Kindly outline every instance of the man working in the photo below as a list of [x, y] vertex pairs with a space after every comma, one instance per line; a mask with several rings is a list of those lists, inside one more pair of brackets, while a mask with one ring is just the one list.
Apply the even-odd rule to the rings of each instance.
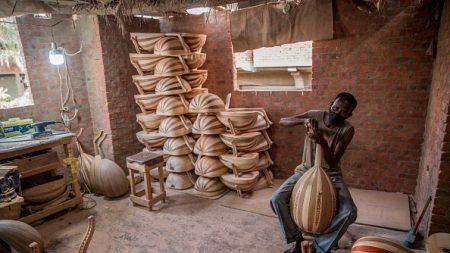
[[352, 111], [357, 107], [357, 102], [353, 95], [344, 92], [338, 94], [335, 99], [330, 105], [328, 111], [322, 111], [314, 110], [298, 115], [280, 119], [280, 125], [285, 126], [293, 126], [304, 124], [309, 129], [305, 137], [302, 163], [296, 167], [294, 175], [287, 179], [273, 195], [271, 201], [271, 205], [272, 209], [277, 216], [283, 233], [287, 243], [296, 242], [292, 249], [285, 252], [300, 252], [300, 244], [303, 239], [302, 233], [291, 217], [290, 208], [290, 200], [292, 191], [296, 183], [307, 170], [314, 166], [316, 145], [320, 145], [323, 151], [323, 155], [322, 168], [324, 168], [336, 189], [338, 205], [338, 209], [335, 216], [332, 221], [331, 225], [321, 235], [316, 235], [313, 244], [316, 250], [321, 253], [329, 252], [335, 246], [350, 224], [356, 220], [357, 210], [355, 205], [347, 188], [342, 181], [342, 176], [340, 170], [340, 160], [353, 137], [355, 131], [352, 125], [344, 119], [346, 119], [352, 116]]

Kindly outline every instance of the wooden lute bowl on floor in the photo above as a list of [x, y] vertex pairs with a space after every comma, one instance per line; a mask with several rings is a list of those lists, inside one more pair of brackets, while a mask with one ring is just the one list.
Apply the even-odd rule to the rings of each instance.
[[[23, 222], [15, 220], [0, 220], [0, 239], [3, 241], [13, 249], [16, 250], [12, 252], [30, 252], [30, 245], [34, 242], [38, 244], [35, 247], [38, 253], [43, 252], [44, 248], [44, 244], [41, 236], [39, 232], [31, 226]], [[5, 250], [0, 243], [0, 252], [8, 252], [6, 248]]]
[[195, 182], [190, 172], [186, 172], [184, 173], [169, 173], [169, 174], [166, 180], [166, 186], [173, 189], [181, 190], [189, 188], [193, 186]]
[[201, 176], [197, 178], [197, 179], [194, 186], [194, 194], [195, 194], [201, 197], [209, 198], [213, 198], [222, 195], [227, 189], [225, 185], [221, 182], [219, 178], [210, 178]]
[[297, 182], [292, 192], [291, 199], [291, 215], [295, 223], [304, 231], [315, 234], [320, 234], [328, 228], [336, 212], [337, 204], [337, 200], [336, 191], [330, 179], [322, 168], [321, 166], [322, 156], [322, 150], [320, 145], [316, 144], [316, 153], [314, 166], [307, 171]]
[[398, 244], [390, 240], [380, 237], [371, 236], [367, 236], [359, 239], [353, 244], [351, 251], [353, 253], [413, 253], [414, 251]]

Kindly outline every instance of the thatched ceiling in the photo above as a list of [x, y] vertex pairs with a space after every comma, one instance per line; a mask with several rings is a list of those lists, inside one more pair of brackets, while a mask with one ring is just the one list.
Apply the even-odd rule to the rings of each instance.
[[6, 17], [27, 14], [41, 13], [64, 14], [95, 14], [99, 15], [110, 14], [114, 14], [127, 15], [136, 14], [159, 15], [167, 13], [179, 13], [188, 8], [209, 6], [209, 7], [222, 5], [239, 2], [248, 2], [248, 0], [161, 0], [0, 0], [0, 17]]

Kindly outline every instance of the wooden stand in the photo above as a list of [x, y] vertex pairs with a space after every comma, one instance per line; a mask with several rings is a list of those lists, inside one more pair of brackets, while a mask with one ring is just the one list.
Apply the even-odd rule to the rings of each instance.
[[[160, 154], [148, 152], [143, 152], [127, 157], [127, 168], [129, 169], [130, 181], [130, 186], [131, 190], [130, 199], [133, 203], [134, 206], [136, 204], [147, 207], [150, 210], [152, 210], [152, 206], [159, 201], [165, 202], [166, 194], [164, 185], [163, 164], [164, 160], [162, 155]], [[153, 168], [158, 168], [158, 176], [160, 187], [161, 192], [154, 197], [152, 192], [150, 172]], [[136, 171], [144, 174], [144, 183], [145, 189], [138, 191], [136, 189], [134, 174]]]

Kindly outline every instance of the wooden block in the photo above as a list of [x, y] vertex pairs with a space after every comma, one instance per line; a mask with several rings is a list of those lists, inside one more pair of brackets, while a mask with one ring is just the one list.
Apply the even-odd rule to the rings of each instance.
[[160, 154], [152, 152], [140, 152], [140, 153], [130, 156], [126, 158], [127, 162], [133, 163], [144, 164], [148, 166], [152, 166], [159, 163], [163, 162], [163, 156]]

